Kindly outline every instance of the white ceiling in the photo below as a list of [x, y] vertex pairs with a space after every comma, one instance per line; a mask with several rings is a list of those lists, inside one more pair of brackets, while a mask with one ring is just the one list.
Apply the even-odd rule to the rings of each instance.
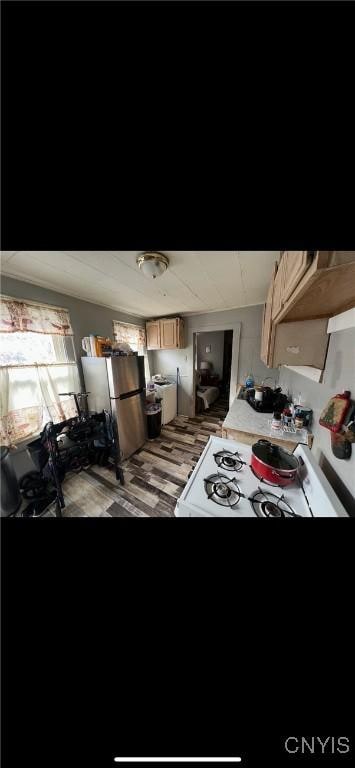
[[274, 261], [279, 257], [279, 251], [164, 251], [171, 261], [165, 274], [155, 280], [143, 277], [136, 264], [137, 251], [2, 251], [0, 255], [2, 273], [29, 282], [81, 299], [143, 317], [152, 317], [164, 314], [183, 313], [202, 313], [258, 304], [265, 302]]

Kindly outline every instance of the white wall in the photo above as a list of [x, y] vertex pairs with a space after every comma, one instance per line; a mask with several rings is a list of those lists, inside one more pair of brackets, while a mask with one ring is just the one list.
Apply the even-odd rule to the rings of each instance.
[[352, 391], [352, 396], [355, 400], [355, 329], [349, 329], [331, 334], [330, 339], [327, 358], [322, 383], [317, 383], [286, 368], [282, 367], [280, 373], [280, 384], [286, 393], [288, 389], [291, 395], [296, 396], [301, 392], [304, 404], [313, 409], [313, 420], [312, 431], [315, 435], [312, 450], [338, 496], [349, 513], [355, 513], [355, 444], [352, 445], [352, 456], [350, 460], [341, 460], [336, 458], [331, 450], [331, 432], [319, 425], [319, 417], [331, 396], [341, 392], [346, 389]]
[[272, 375], [278, 381], [278, 370], [270, 370], [262, 362], [260, 358], [263, 309], [262, 305], [231, 310], [184, 317], [187, 348], [180, 350], [163, 350], [151, 352], [152, 373], [160, 373], [167, 376], [176, 376], [176, 367], [180, 367], [181, 385], [179, 392], [179, 413], [189, 415], [193, 414], [193, 394], [192, 390], [193, 358], [193, 348], [190, 340], [192, 328], [202, 330], [204, 326], [223, 325], [227, 331], [232, 324], [240, 323], [241, 327], [238, 378], [241, 383], [251, 371], [254, 375], [256, 382], [261, 382], [264, 377]]
[[[223, 378], [224, 341], [224, 331], [217, 331], [197, 334], [197, 369], [199, 369], [201, 361], [208, 361], [211, 365], [211, 372], [218, 374], [221, 379]], [[211, 346], [211, 353], [206, 353], [206, 346]]]

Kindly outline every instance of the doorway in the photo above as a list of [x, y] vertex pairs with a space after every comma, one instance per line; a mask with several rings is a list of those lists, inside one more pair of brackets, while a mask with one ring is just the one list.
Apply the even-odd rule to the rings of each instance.
[[222, 393], [229, 402], [232, 360], [233, 340], [233, 331], [229, 330], [224, 332], [224, 343], [223, 366]]
[[238, 379], [239, 343], [240, 335], [240, 322], [227, 327], [215, 326], [192, 329], [193, 363], [193, 387], [192, 396], [193, 406], [192, 410], [193, 416], [197, 413], [210, 412], [217, 409], [221, 413], [227, 413], [236, 394]]

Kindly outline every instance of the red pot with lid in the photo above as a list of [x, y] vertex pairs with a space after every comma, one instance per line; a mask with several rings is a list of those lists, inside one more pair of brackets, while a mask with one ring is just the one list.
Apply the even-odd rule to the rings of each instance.
[[261, 439], [252, 446], [252, 450], [251, 467], [259, 479], [274, 485], [286, 486], [291, 484], [296, 480], [299, 467], [299, 462], [296, 456], [288, 451], [269, 441]]

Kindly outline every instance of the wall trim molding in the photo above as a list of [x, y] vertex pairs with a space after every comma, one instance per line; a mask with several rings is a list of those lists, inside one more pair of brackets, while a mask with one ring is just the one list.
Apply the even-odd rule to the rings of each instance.
[[263, 306], [265, 302], [255, 302], [248, 304], [230, 306], [225, 308], [211, 309], [207, 309], [204, 311], [199, 310], [188, 312], [181, 312], [177, 314], [182, 317], [195, 317], [231, 311], [248, 308], [248, 307]]

